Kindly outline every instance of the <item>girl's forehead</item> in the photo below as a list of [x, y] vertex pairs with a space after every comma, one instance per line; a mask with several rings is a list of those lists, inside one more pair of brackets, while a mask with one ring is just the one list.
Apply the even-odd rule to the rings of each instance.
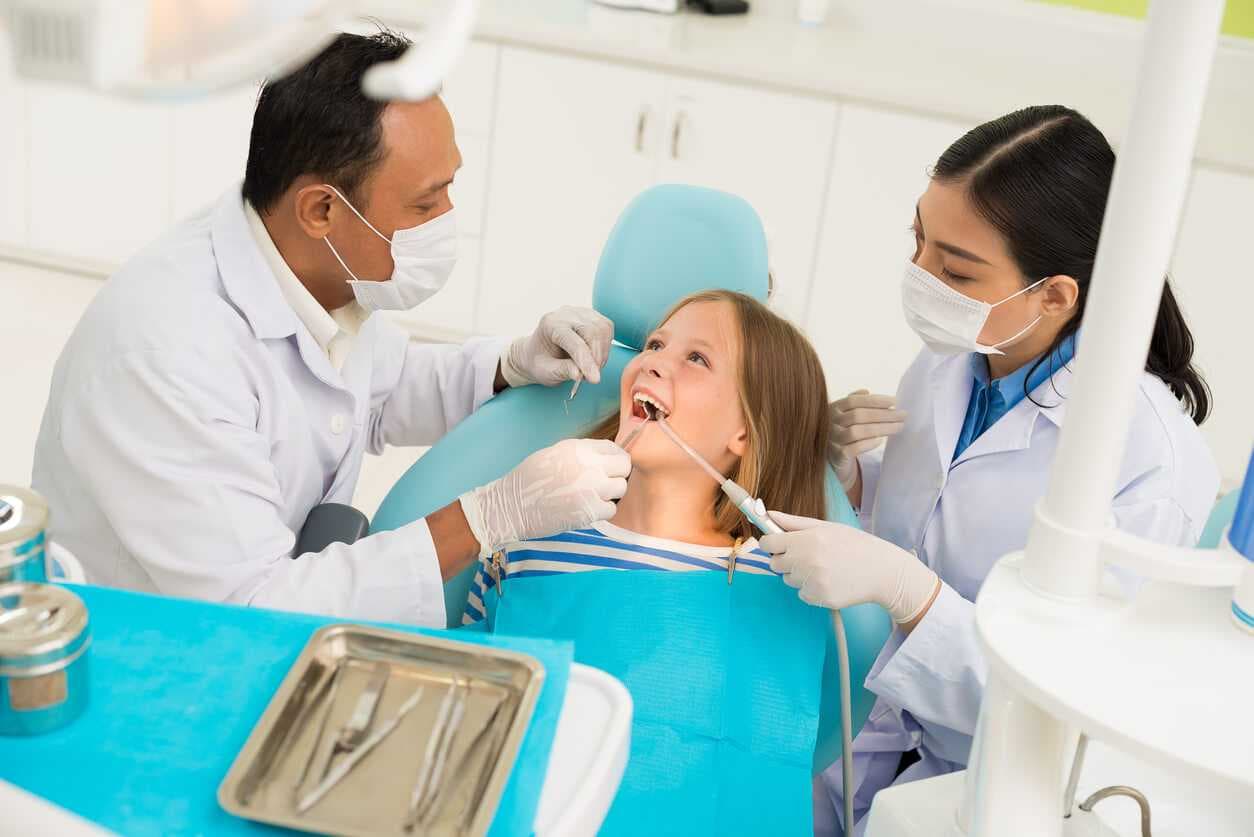
[[732, 305], [724, 301], [703, 301], [688, 304], [674, 313], [658, 330], [659, 334], [665, 333], [673, 339], [680, 338], [705, 341], [711, 348], [733, 351], [737, 344], [736, 315]]

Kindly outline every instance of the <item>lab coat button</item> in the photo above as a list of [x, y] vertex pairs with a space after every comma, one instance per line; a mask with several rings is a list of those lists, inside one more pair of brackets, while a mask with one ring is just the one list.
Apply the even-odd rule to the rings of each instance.
[[330, 428], [333, 434], [338, 435], [342, 434], [346, 427], [346, 420], [344, 414], [335, 414], [332, 418], [330, 424]]

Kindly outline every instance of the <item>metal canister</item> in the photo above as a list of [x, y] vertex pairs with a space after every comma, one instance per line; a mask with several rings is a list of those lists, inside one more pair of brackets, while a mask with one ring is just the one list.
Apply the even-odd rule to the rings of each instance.
[[12, 581], [42, 582], [47, 580], [47, 564], [45, 556], [46, 531], [49, 517], [48, 505], [41, 495], [29, 489], [17, 486], [0, 484], [0, 583]]
[[91, 640], [87, 607], [78, 596], [61, 585], [12, 582], [0, 585], [0, 735], [36, 735], [64, 726], [82, 714], [87, 705], [89, 692], [88, 652]]

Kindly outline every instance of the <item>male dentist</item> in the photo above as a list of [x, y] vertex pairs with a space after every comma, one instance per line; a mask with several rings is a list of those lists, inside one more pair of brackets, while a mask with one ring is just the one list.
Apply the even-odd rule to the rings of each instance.
[[611, 516], [631, 466], [628, 455], [609, 441], [566, 441], [531, 456], [508, 474], [410, 525], [292, 559], [296, 535], [312, 508], [322, 502], [350, 502], [364, 454], [392, 445], [429, 445], [506, 385], [555, 384], [582, 376], [597, 382], [612, 340], [611, 322], [589, 310], [565, 308], [545, 316], [531, 337], [445, 346], [416, 344], [376, 310], [413, 308], [440, 289], [455, 264], [456, 227], [448, 190], [461, 161], [449, 115], [439, 97], [416, 103], [372, 101], [359, 88], [368, 67], [403, 54], [409, 41], [386, 31], [369, 37], [343, 34], [305, 67], [264, 85], [256, 105], [244, 183], [131, 259], [101, 288], [58, 359], [37, 445], [32, 483], [52, 507], [51, 536], [79, 556], [93, 583], [224, 602], [443, 627], [442, 581], [507, 542], [582, 527]]

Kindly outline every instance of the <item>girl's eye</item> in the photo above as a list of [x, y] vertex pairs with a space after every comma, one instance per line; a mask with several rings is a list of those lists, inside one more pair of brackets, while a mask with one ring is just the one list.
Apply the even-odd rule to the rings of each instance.
[[708, 368], [709, 364], [708, 360], [698, 352], [695, 351], [690, 354], [688, 359], [694, 363], [698, 363]]
[[646, 343], [645, 350], [648, 351], [656, 351], [662, 349], [662, 344], [660, 340], [653, 338]]

